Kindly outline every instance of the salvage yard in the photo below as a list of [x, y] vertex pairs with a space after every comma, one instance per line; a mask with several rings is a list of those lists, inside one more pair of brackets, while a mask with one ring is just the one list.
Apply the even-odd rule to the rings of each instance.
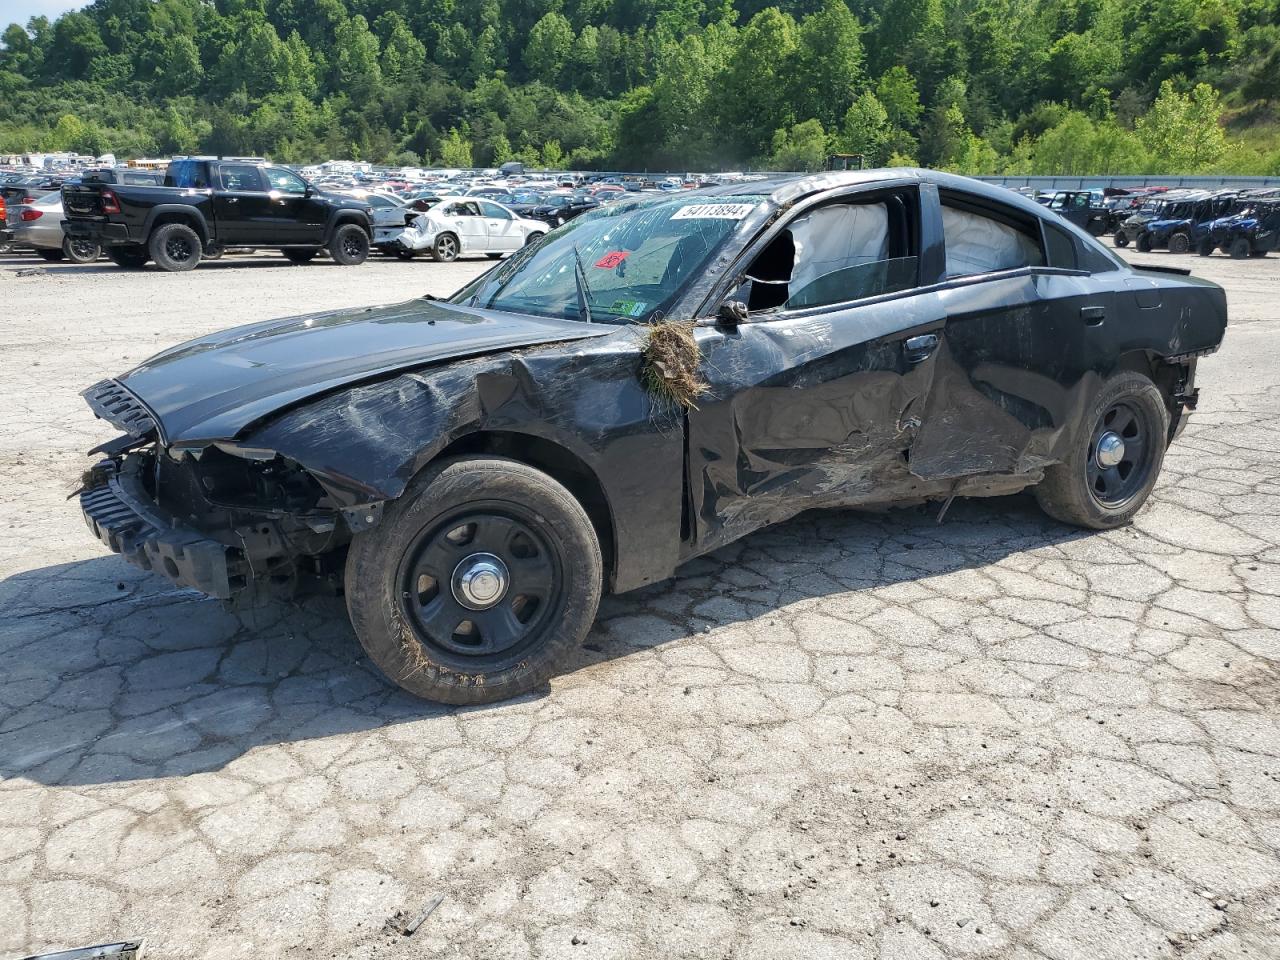
[[[955, 503], [938, 526], [936, 511], [810, 513], [689, 564], [674, 581], [606, 600], [576, 668], [537, 695], [478, 709], [453, 709], [418, 701], [389, 685], [362, 656], [339, 599], [314, 599], [235, 612], [131, 567], [93, 540], [68, 494], [111, 427], [94, 420], [77, 391], [174, 343], [239, 322], [452, 291], [491, 263], [371, 260], [359, 269], [289, 265], [280, 255], [230, 256], [182, 274], [66, 264], [36, 266], [30, 257], [0, 256], [0, 678], [0, 957], [145, 936], [151, 958], [375, 957], [790, 958], [1262, 958], [1280, 952], [1280, 261], [1125, 254], [1132, 262], [1175, 263], [1226, 286], [1233, 319], [1222, 352], [1200, 363], [1201, 407], [1167, 457], [1159, 487], [1132, 527], [1094, 535], [1049, 521], [1029, 496]], [[439, 894], [444, 900], [410, 937], [400, 930]]]

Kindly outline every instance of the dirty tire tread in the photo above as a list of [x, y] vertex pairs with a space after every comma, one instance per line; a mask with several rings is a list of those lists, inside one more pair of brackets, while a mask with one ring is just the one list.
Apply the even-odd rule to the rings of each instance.
[[[1139, 373], [1124, 371], [1114, 375], [1104, 383], [1081, 421], [1081, 435], [1074, 440], [1072, 451], [1065, 460], [1046, 469], [1044, 479], [1032, 489], [1041, 508], [1052, 518], [1068, 524], [1098, 530], [1112, 529], [1128, 524], [1145, 503], [1158, 480], [1166, 449], [1170, 416], [1164, 396], [1149, 378]], [[1107, 508], [1097, 502], [1087, 487], [1085, 468], [1090, 449], [1094, 425], [1111, 404], [1123, 398], [1136, 399], [1144, 405], [1155, 419], [1157, 430], [1153, 432], [1153, 458], [1147, 483], [1122, 508]]]
[[[165, 223], [152, 232], [148, 246], [151, 259], [163, 270], [170, 272], [184, 272], [194, 269], [199, 263], [203, 246], [199, 236], [194, 229], [183, 223]], [[183, 237], [191, 244], [192, 250], [191, 256], [186, 261], [178, 261], [169, 256], [166, 246], [170, 238]]]
[[[420, 473], [401, 497], [388, 505], [377, 527], [353, 537], [344, 569], [347, 607], [357, 636], [373, 663], [393, 682], [421, 698], [454, 705], [477, 705], [507, 699], [535, 689], [576, 661], [582, 641], [593, 624], [603, 588], [603, 569], [598, 538], [585, 510], [572, 494], [551, 476], [517, 461], [498, 457], [471, 457], [444, 461]], [[545, 516], [561, 545], [565, 579], [563, 612], [539, 646], [529, 649], [517, 664], [490, 674], [463, 675], [431, 659], [432, 651], [420, 643], [404, 621], [395, 598], [397, 571], [403, 555], [419, 532], [448, 510], [481, 499], [512, 501]], [[405, 640], [414, 646], [406, 652]]]

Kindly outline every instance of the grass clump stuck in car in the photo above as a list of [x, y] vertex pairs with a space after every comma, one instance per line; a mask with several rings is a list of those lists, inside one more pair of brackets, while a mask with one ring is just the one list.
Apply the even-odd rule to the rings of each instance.
[[667, 321], [649, 324], [645, 327], [642, 360], [641, 380], [648, 393], [658, 400], [687, 409], [697, 409], [696, 400], [710, 390], [700, 372], [701, 352], [693, 333], [694, 325], [691, 321]]

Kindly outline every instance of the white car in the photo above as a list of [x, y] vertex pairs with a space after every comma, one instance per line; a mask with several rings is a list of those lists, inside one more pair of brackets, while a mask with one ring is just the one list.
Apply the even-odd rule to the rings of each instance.
[[442, 200], [425, 213], [419, 214], [397, 239], [408, 257], [425, 250], [437, 261], [452, 261], [462, 255], [481, 254], [497, 259], [541, 238], [551, 228], [544, 222], [522, 218], [502, 204], [478, 197], [450, 197]]

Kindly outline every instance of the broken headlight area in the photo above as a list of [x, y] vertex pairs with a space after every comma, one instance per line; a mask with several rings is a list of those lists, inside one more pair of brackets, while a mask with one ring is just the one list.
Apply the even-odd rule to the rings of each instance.
[[139, 567], [164, 574], [177, 585], [194, 588], [217, 598], [230, 599], [252, 587], [296, 589], [301, 584], [336, 587], [339, 567], [333, 559], [350, 538], [350, 529], [322, 486], [301, 467], [268, 451], [249, 450], [222, 443], [199, 448], [168, 449], [152, 444], [99, 462], [87, 475], [80, 499], [87, 523], [101, 542]]

